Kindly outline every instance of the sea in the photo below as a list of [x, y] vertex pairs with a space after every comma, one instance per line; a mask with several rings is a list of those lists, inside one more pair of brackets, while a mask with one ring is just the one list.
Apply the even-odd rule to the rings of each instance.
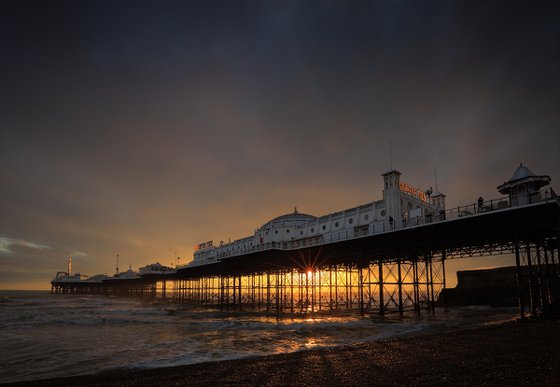
[[358, 312], [316, 313], [303, 316], [279, 316], [247, 311], [223, 312], [216, 309], [176, 304], [160, 299], [146, 299], [96, 295], [53, 295], [45, 291], [0, 291], [0, 383], [6, 383], [87, 374], [126, 369], [142, 369], [192, 364], [307, 350], [315, 348], [350, 345], [387, 339], [465, 329], [512, 320], [517, 316], [517, 308], [492, 308], [488, 306], [452, 308], [447, 312], [438, 309], [435, 316], [427, 311], [419, 316], [410, 313], [401, 318], [396, 314], [381, 316], [360, 316]]

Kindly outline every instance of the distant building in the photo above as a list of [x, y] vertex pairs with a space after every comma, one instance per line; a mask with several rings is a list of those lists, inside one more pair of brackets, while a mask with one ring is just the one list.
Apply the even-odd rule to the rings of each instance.
[[194, 259], [188, 266], [196, 266], [215, 263], [229, 257], [269, 249], [289, 249], [357, 238], [407, 227], [419, 225], [443, 219], [445, 212], [445, 195], [439, 192], [431, 196], [432, 190], [424, 191], [400, 181], [401, 172], [393, 169], [382, 174], [384, 180], [383, 199], [319, 217], [298, 212], [297, 208], [291, 213], [279, 216], [266, 223], [256, 230], [253, 235], [228, 243], [221, 242], [217, 245], [210, 241], [199, 244], [195, 249]]
[[176, 270], [170, 267], [162, 265], [158, 262], [155, 262], [157, 263], [147, 265], [147, 266], [139, 268], [139, 272], [140, 276], [150, 274], [168, 274], [176, 272]]

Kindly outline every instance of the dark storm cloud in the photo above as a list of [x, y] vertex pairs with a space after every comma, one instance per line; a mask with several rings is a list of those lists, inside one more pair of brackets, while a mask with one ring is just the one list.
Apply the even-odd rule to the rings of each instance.
[[495, 187], [509, 178], [520, 161], [539, 174], [550, 174], [555, 185], [560, 176], [559, 84], [559, 10], [555, 2], [382, 1], [174, 1], [156, 2], [19, 1], [2, 3], [0, 22], [2, 48], [0, 106], [1, 153], [0, 236], [52, 246], [52, 250], [16, 251], [23, 258], [43, 259], [52, 267], [77, 250], [88, 253], [81, 263], [90, 273], [107, 271], [117, 250], [135, 266], [173, 255], [174, 249], [189, 257], [192, 245], [200, 240], [234, 238], [249, 234], [253, 228], [297, 205], [300, 209], [318, 215], [381, 198], [380, 174], [389, 167], [388, 140], [393, 140], [393, 165], [403, 172], [403, 180], [423, 188], [433, 185], [436, 168], [439, 186], [452, 206], [496, 195]]

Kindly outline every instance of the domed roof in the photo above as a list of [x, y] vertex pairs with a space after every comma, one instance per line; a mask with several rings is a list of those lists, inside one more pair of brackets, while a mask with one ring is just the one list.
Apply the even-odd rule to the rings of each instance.
[[316, 220], [317, 218], [314, 216], [298, 212], [296, 207], [293, 213], [291, 213], [279, 216], [271, 220], [263, 225], [262, 228], [269, 228], [276, 227], [284, 225], [297, 226]]
[[529, 169], [521, 163], [520, 164], [520, 165], [515, 171], [513, 175], [510, 180], [510, 182], [528, 177], [536, 176]]
[[547, 175], [537, 176], [521, 163], [515, 171], [511, 179], [507, 182], [505, 182], [501, 185], [497, 187], [498, 191], [503, 194], [509, 193], [511, 188], [519, 186], [530, 183], [534, 185], [537, 190], [545, 186], [550, 184], [551, 178]]

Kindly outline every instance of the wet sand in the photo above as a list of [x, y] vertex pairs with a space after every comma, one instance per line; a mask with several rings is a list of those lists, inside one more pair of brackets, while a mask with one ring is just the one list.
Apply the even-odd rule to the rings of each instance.
[[24, 383], [39, 386], [65, 385], [94, 386], [160, 386], [195, 385], [199, 386], [222, 385], [320, 385], [338, 386], [357, 385], [531, 385], [560, 386], [560, 320], [541, 320], [526, 322], [514, 322], [463, 331], [374, 342], [352, 346], [321, 349], [255, 358], [156, 369], [108, 372], [95, 375], [50, 379]]

